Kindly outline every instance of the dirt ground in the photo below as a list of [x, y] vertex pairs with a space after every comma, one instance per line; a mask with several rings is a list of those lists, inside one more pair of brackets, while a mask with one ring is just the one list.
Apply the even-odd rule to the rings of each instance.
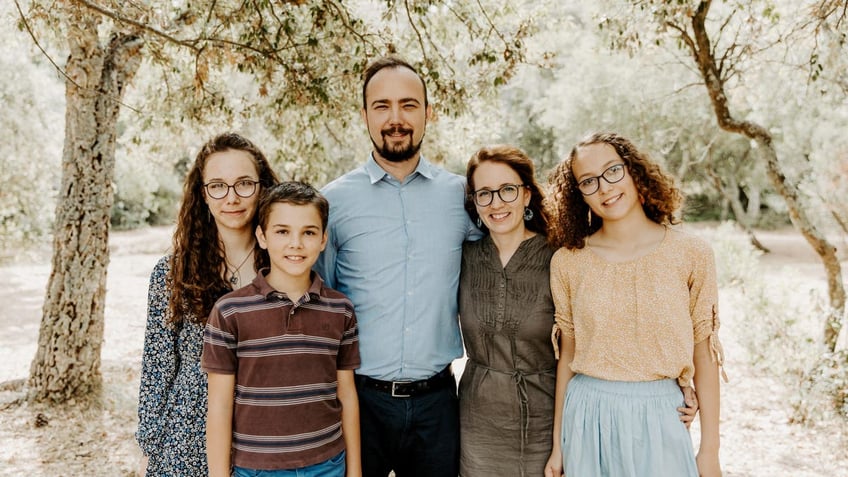
[[[102, 352], [103, 391], [98, 398], [59, 407], [44, 405], [4, 406], [18, 395], [0, 385], [0, 475], [61, 476], [135, 476], [140, 454], [133, 438], [136, 425], [136, 405], [145, 320], [147, 281], [155, 261], [168, 250], [171, 230], [164, 227], [112, 234], [106, 310], [105, 337]], [[848, 425], [837, 421], [806, 425], [790, 424], [789, 390], [777, 379], [758, 371], [747, 362], [742, 345], [726, 332], [722, 336], [727, 358], [726, 368], [732, 380], [722, 388], [721, 458], [725, 476], [848, 477]], [[48, 250], [15, 258], [0, 270], [0, 355], [0, 382], [25, 378], [36, 349], [40, 316], [45, 287], [50, 271]], [[762, 232], [757, 237], [773, 251], [760, 259], [764, 273], [800, 274], [813, 283], [823, 283], [824, 273], [817, 257], [799, 235], [790, 229], [777, 232]], [[723, 309], [724, 330], [745, 324], [731, 310]]]

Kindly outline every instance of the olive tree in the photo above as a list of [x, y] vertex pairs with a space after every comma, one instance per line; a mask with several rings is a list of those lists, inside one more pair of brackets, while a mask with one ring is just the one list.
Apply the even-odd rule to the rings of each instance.
[[[125, 2], [118, 0], [14, 0], [19, 12], [19, 28], [44, 50], [64, 79], [66, 107], [61, 181], [54, 221], [53, 262], [43, 309], [38, 348], [27, 383], [29, 398], [62, 402], [100, 387], [100, 352], [103, 336], [105, 286], [109, 254], [108, 243], [119, 120], [148, 122], [148, 126], [178, 130], [198, 125], [261, 122], [270, 135], [287, 138], [279, 142], [295, 166], [290, 175], [326, 180], [324, 172], [337, 159], [324, 154], [329, 145], [345, 144], [346, 138], [333, 134], [349, 125], [351, 115], [339, 111], [357, 111], [360, 74], [373, 56], [398, 52], [418, 65], [444, 115], [461, 114], [468, 99], [487, 95], [509, 80], [516, 65], [523, 60], [523, 39], [529, 31], [530, 2], [517, 2], [507, 6], [498, 1], [438, 2], [429, 0], [345, 1], [290, 0], [277, 2], [225, 0]], [[156, 92], [133, 96], [140, 103], [126, 104], [131, 82], [142, 66], [160, 79], [148, 83]]]
[[610, 15], [601, 20], [600, 26], [611, 33], [615, 46], [635, 52], [647, 50], [657, 44], [671, 42], [688, 54], [690, 66], [698, 72], [713, 110], [716, 122], [721, 129], [745, 137], [756, 146], [756, 157], [764, 163], [771, 185], [785, 202], [791, 221], [820, 257], [826, 272], [830, 307], [824, 319], [823, 343], [831, 352], [835, 349], [845, 309], [845, 295], [840, 262], [835, 250], [811, 212], [810, 197], [799, 188], [800, 172], [793, 169], [804, 169], [803, 159], [781, 157], [780, 137], [775, 127], [768, 127], [768, 118], [757, 114], [749, 99], [753, 95], [774, 94], [758, 89], [745, 81], [748, 73], [763, 67], [769, 59], [762, 56], [771, 51], [785, 59], [785, 74], [795, 69], [797, 61], [792, 55], [804, 55], [803, 51], [813, 51], [802, 33], [816, 22], [795, 23], [777, 22], [781, 18], [799, 15], [806, 19], [819, 20], [823, 3], [842, 5], [843, 16], [845, 2], [807, 2], [802, 5], [792, 2], [779, 3], [770, 1], [739, 2], [635, 0], [626, 4], [616, 3]]

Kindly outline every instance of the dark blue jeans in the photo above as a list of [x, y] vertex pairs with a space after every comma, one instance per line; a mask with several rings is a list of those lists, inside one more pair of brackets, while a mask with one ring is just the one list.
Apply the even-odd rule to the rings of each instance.
[[459, 421], [456, 388], [451, 386], [413, 397], [403, 398], [393, 397], [389, 394], [357, 384], [360, 411], [363, 477], [386, 477], [392, 469], [398, 477], [456, 477], [458, 473], [459, 451]]
[[244, 468], [234, 466], [233, 473], [233, 477], [345, 477], [345, 462], [346, 454], [344, 450], [341, 453], [323, 462], [298, 469], [274, 470], [260, 470]]

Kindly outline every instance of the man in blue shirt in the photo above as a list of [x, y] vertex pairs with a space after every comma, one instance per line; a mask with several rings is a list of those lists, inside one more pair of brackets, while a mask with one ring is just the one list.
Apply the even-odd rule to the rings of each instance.
[[353, 302], [359, 321], [361, 365], [355, 377], [360, 401], [363, 474], [367, 477], [386, 477], [392, 469], [397, 476], [456, 477], [458, 470], [459, 423], [455, 382], [449, 365], [463, 353], [457, 318], [457, 291], [463, 240], [479, 238], [479, 233], [464, 210], [465, 179], [433, 165], [421, 156], [419, 151], [431, 111], [424, 81], [411, 65], [396, 57], [384, 57], [371, 64], [364, 73], [362, 115], [374, 148], [367, 163], [330, 183], [322, 191], [330, 202], [328, 245], [315, 267], [329, 286], [347, 295]]

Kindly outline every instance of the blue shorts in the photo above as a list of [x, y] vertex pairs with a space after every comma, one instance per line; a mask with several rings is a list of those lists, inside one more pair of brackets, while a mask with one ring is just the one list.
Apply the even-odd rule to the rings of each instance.
[[275, 470], [268, 470], [250, 469], [234, 466], [233, 473], [233, 477], [345, 477], [346, 466], [345, 465], [345, 450], [341, 453], [323, 462], [309, 466], [295, 469]]
[[568, 384], [562, 422], [562, 447], [565, 476], [623, 477], [659, 476], [699, 477], [690, 436], [685, 426], [679, 419], [678, 407], [683, 407], [683, 395], [675, 379], [644, 382], [605, 381], [577, 373]]

